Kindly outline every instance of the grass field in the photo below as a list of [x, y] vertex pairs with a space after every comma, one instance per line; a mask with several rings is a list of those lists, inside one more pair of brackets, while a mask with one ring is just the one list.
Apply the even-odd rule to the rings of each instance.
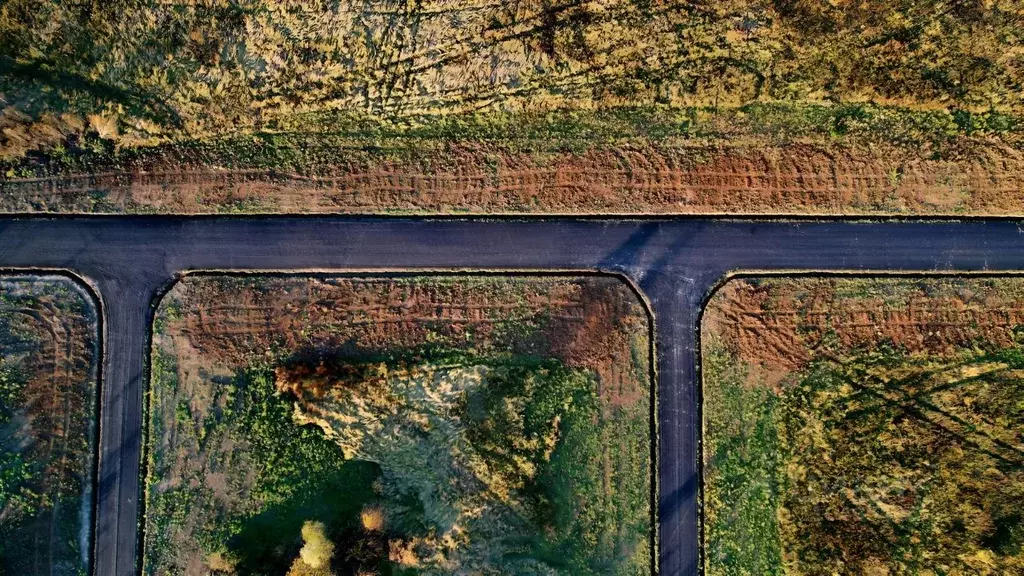
[[99, 354], [97, 311], [93, 298], [71, 279], [57, 276], [4, 276], [0, 277], [0, 575], [87, 575], [91, 561], [93, 493], [96, 441], [96, 401]]
[[1024, 191], [1019, 178], [1024, 71], [1020, 7], [1014, 2], [887, 1], [833, 2], [742, 0], [656, 3], [641, 1], [466, 3], [333, 2], [246, 0], [177, 2], [10, 0], [0, 9], [0, 207], [9, 211], [194, 212], [525, 212], [704, 213], [717, 212], [1019, 214]]
[[1020, 509], [1024, 490], [1024, 345], [1019, 314], [1024, 283], [1010, 279], [772, 279], [734, 280], [713, 296], [702, 331], [704, 410], [704, 549], [707, 574], [1015, 574], [1024, 570], [1024, 523]]
[[[651, 570], [651, 399], [648, 323], [641, 305], [627, 287], [610, 278], [420, 277], [398, 278], [194, 276], [184, 279], [163, 299], [156, 317], [148, 411], [144, 572], [258, 574], [649, 574]], [[241, 305], [225, 310], [227, 292]]]

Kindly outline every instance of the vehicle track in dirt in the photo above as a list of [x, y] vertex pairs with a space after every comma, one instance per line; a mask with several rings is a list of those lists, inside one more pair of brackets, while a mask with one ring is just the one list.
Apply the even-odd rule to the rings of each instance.
[[[15, 434], [24, 442], [32, 460], [46, 464], [45, 470], [30, 488], [47, 495], [50, 505], [23, 526], [33, 533], [30, 549], [23, 550], [22, 563], [13, 566], [39, 573], [68, 561], [67, 557], [58, 558], [64, 548], [59, 531], [66, 514], [88, 516], [80, 526], [85, 531], [91, 521], [95, 439], [94, 425], [97, 358], [96, 308], [84, 291], [60, 296], [57, 289], [74, 287], [70, 279], [51, 275], [33, 276], [2, 273], [0, 279], [5, 294], [0, 309], [14, 331], [5, 341], [5, 354], [10, 354], [25, 373], [23, 428]], [[67, 490], [82, 489], [82, 498], [90, 501], [85, 509], [82, 502], [68, 510], [63, 499]], [[79, 534], [85, 552], [90, 553], [91, 533], [87, 531]], [[7, 510], [1, 510], [0, 518], [7, 516]]]
[[315, 174], [286, 170], [238, 169], [164, 169], [158, 165], [131, 171], [0, 181], [0, 210], [11, 212], [158, 212], [199, 214], [238, 210], [255, 213], [368, 214], [387, 212], [422, 213], [647, 214], [807, 214], [827, 216], [837, 214], [1018, 215], [1024, 198], [1023, 159], [1007, 150], [989, 146], [970, 159], [940, 160], [918, 158], [896, 148], [867, 151], [852, 148], [793, 145], [788, 147], [756, 146], [621, 146], [576, 153], [553, 153], [544, 158], [466, 144], [438, 148], [415, 161], [384, 161], [333, 166]]

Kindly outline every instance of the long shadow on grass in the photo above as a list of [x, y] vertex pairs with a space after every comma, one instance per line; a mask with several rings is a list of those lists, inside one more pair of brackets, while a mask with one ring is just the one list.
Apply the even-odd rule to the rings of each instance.
[[[363, 507], [377, 502], [372, 483], [380, 476], [380, 468], [376, 464], [363, 461], [348, 461], [312, 491], [296, 495], [283, 503], [271, 507], [260, 514], [247, 520], [240, 531], [227, 545], [239, 560], [237, 566], [237, 574], [254, 575], [258, 574], [275, 575], [287, 573], [302, 546], [301, 528], [306, 521], [318, 521], [324, 523], [330, 538], [336, 542], [358, 544], [361, 539], [360, 513]], [[348, 546], [339, 546], [335, 558], [344, 559]]]

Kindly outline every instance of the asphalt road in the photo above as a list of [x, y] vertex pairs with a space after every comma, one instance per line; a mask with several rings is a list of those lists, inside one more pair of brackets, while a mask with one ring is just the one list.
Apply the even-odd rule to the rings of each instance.
[[55, 219], [0, 219], [0, 266], [8, 268], [69, 269], [88, 281], [101, 296], [105, 334], [98, 475], [95, 574], [129, 575], [138, 572], [142, 393], [152, 299], [183, 271], [204, 269], [301, 270], [485, 269], [490, 270], [600, 270], [627, 275], [647, 297], [655, 313], [658, 380], [659, 455], [659, 568], [662, 575], [696, 575], [699, 570], [698, 516], [700, 403], [697, 348], [699, 311], [713, 287], [730, 272], [747, 270], [1000, 271], [1024, 269], [1024, 230], [1017, 221], [927, 222], [813, 222], [701, 220], [641, 221], [607, 220], [470, 220], [331, 218], [274, 218], [242, 219], [114, 217]]

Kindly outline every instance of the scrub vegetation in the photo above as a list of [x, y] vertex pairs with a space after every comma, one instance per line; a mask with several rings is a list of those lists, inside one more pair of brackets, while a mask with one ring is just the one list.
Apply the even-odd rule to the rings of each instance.
[[[1024, 343], [1019, 316], [1024, 284], [1014, 279], [775, 279], [732, 280], [712, 298], [702, 330], [704, 410], [704, 562], [708, 574], [1015, 574], [1024, 570], [1024, 434]], [[752, 335], [763, 330], [760, 345]], [[781, 340], [791, 346], [772, 349]]]
[[1018, 178], [1024, 68], [1022, 8], [1016, 1], [904, 1], [830, 2], [763, 0], [663, 3], [627, 0], [433, 3], [236, 0], [181, 2], [11, 0], [0, 7], [0, 175], [6, 209], [59, 211], [568, 212], [827, 212], [1019, 213], [1022, 188]]
[[71, 279], [55, 276], [0, 276], [0, 574], [49, 575], [87, 575], [91, 557], [98, 351], [97, 311], [90, 296]]
[[[648, 324], [641, 305], [625, 286], [610, 278], [413, 277], [399, 278], [193, 276], [181, 281], [162, 301], [156, 318], [148, 414], [144, 573], [251, 574], [650, 574], [652, 563], [651, 393]], [[302, 328], [283, 334], [252, 316], [285, 305]], [[250, 312], [245, 323], [220, 323], [221, 293], [236, 293]], [[400, 327], [416, 342], [375, 341], [374, 333]], [[459, 297], [471, 292], [487, 302], [469, 302]]]

